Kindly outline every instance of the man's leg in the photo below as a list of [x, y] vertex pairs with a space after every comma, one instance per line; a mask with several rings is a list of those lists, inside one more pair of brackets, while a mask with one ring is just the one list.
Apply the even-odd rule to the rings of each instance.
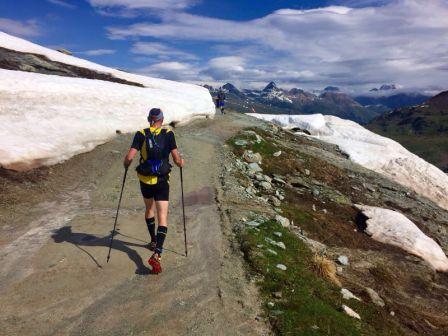
[[145, 216], [145, 221], [146, 219], [147, 226], [151, 239], [151, 243], [152, 243], [156, 242], [155, 221], [155, 203], [154, 198], [144, 198], [144, 202], [146, 207]]
[[158, 223], [157, 236], [157, 241], [156, 248], [155, 252], [160, 255], [161, 254], [163, 250], [163, 246], [167, 232], [167, 227], [168, 223], [167, 222], [169, 202], [167, 201], [156, 201], [155, 204], [157, 212]]

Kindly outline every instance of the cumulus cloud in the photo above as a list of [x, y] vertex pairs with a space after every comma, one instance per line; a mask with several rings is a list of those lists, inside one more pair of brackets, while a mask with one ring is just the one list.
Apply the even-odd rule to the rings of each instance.
[[33, 37], [41, 35], [41, 29], [37, 21], [38, 20], [29, 20], [23, 21], [13, 20], [5, 18], [0, 18], [0, 30], [13, 35], [18, 36], [29, 37]]
[[83, 54], [89, 56], [98, 56], [115, 54], [116, 52], [116, 50], [112, 49], [92, 49], [94, 50], [90, 50], [78, 52], [79, 54]]
[[137, 42], [132, 45], [131, 52], [135, 54], [151, 56], [155, 56], [162, 59], [174, 57], [178, 58], [194, 60], [198, 58], [193, 54], [181, 51], [171, 47], [165, 44], [157, 42]]
[[[201, 69], [200, 73], [209, 75], [216, 79], [233, 78], [239, 76], [248, 82], [258, 80], [264, 76], [267, 81], [276, 76], [292, 83], [295, 75], [298, 85], [320, 86], [331, 84], [352, 87], [373, 87], [385, 82], [393, 82], [409, 87], [436, 85], [448, 87], [447, 69], [448, 61], [448, 2], [443, 0], [398, 0], [394, 1], [370, 1], [371, 7], [349, 7], [350, 1], [343, 1], [344, 6], [333, 6], [308, 10], [281, 9], [257, 19], [246, 21], [233, 21], [200, 16], [179, 12], [162, 12], [158, 23], [144, 22], [128, 26], [108, 27], [109, 37], [115, 39], [146, 37], [175, 40], [198, 41], [232, 46], [232, 55], [244, 55], [245, 61], [237, 58], [223, 58], [211, 61]], [[262, 48], [265, 52], [254, 60], [242, 51], [247, 47]], [[221, 57], [229, 57], [229, 52]]]

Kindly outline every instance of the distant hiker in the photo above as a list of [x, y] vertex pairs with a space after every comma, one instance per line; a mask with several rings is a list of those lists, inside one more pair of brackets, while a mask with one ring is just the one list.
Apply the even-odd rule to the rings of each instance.
[[217, 95], [216, 102], [216, 107], [221, 110], [221, 113], [224, 114], [225, 114], [224, 110], [224, 106], [226, 97], [224, 91], [221, 89], [220, 89]]
[[[150, 124], [150, 127], [137, 132], [134, 137], [130, 150], [124, 160], [124, 166], [129, 167], [135, 155], [140, 151], [140, 163], [136, 169], [140, 183], [140, 187], [146, 208], [145, 217], [151, 240], [148, 247], [154, 253], [148, 261], [153, 268], [153, 272], [158, 273], [161, 271], [160, 264], [164, 241], [167, 233], [167, 223], [169, 200], [169, 179], [171, 167], [169, 160], [170, 153], [175, 164], [179, 167], [184, 167], [184, 162], [177, 148], [175, 137], [173, 132], [170, 128], [162, 127], [164, 118], [162, 110], [158, 108], [152, 108], [147, 118]], [[155, 228], [155, 214], [156, 210], [158, 223], [157, 234]]]

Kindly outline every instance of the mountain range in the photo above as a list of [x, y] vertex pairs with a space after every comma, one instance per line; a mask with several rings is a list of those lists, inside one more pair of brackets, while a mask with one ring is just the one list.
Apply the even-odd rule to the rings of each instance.
[[433, 97], [421, 104], [410, 107], [400, 108], [395, 109], [391, 112], [378, 117], [371, 121], [366, 127], [377, 133], [393, 139], [399, 142], [408, 149], [429, 162], [434, 164], [446, 172], [448, 172], [448, 91], [444, 91]]
[[[239, 89], [229, 82], [220, 88], [227, 93], [226, 102], [228, 108], [244, 113], [248, 112], [278, 114], [312, 114], [319, 113], [333, 115], [365, 124], [393, 108], [418, 104], [425, 101], [430, 97], [414, 93], [394, 93], [398, 88], [394, 85], [384, 85], [365, 95], [353, 97], [341, 91], [338, 87], [328, 86], [322, 91], [314, 93], [297, 88], [287, 90], [278, 87], [274, 82], [270, 82], [264, 89], [260, 90]], [[203, 85], [210, 91], [213, 96], [220, 90], [208, 85]]]

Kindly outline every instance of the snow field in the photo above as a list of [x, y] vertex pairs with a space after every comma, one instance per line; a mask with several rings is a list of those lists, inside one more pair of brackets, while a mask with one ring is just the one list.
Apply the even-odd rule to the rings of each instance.
[[350, 160], [376, 172], [408, 188], [432, 201], [442, 208], [448, 210], [448, 175], [436, 167], [410, 152], [398, 143], [388, 138], [376, 134], [366, 129], [353, 121], [346, 120], [333, 116], [325, 116], [321, 114], [309, 115], [269, 115], [250, 113], [248, 115], [274, 123], [286, 129], [300, 128], [308, 131], [311, 135], [323, 141], [338, 145], [341, 150], [349, 156]]

